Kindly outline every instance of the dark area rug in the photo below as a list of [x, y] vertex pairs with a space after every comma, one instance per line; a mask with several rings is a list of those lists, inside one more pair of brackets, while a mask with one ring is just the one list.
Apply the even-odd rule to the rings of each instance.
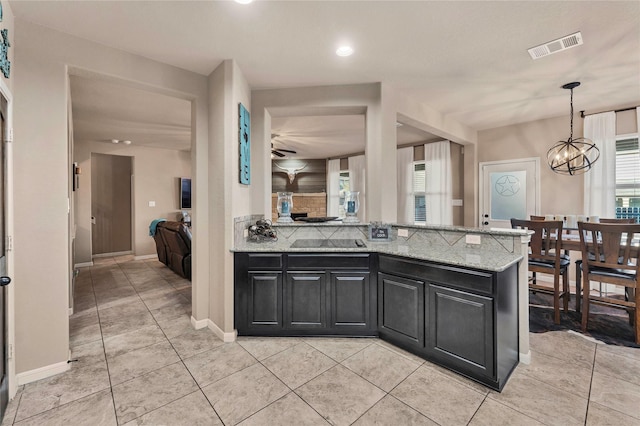
[[555, 324], [553, 320], [553, 299], [551, 295], [538, 292], [534, 294], [530, 292], [529, 299], [530, 331], [534, 333], [540, 333], [557, 330], [571, 330], [607, 344], [640, 348], [635, 342], [633, 327], [629, 323], [629, 316], [625, 310], [591, 304], [587, 333], [582, 333], [581, 328], [581, 314], [575, 311], [575, 298], [573, 294], [566, 314], [561, 307], [561, 324]]

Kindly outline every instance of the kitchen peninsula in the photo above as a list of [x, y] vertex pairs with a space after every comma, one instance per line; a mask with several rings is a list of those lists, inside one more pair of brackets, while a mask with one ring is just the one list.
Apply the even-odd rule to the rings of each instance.
[[237, 236], [249, 220], [236, 222], [235, 273], [235, 326], [239, 335], [284, 336], [375, 336], [500, 391], [521, 357], [528, 355], [528, 314], [519, 325], [519, 310], [522, 317], [522, 292], [527, 313], [526, 286], [519, 292], [517, 287], [523, 285], [518, 265], [522, 263], [526, 235], [509, 232], [450, 227], [390, 226], [390, 240], [384, 242], [370, 241], [368, 224], [343, 225], [338, 223], [275, 225], [278, 241], [256, 243]]

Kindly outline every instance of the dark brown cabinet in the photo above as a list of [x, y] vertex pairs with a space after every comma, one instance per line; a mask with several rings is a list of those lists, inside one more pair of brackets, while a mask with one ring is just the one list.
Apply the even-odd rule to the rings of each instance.
[[335, 272], [329, 272], [330, 282], [331, 307], [330, 314], [331, 328], [338, 330], [341, 329], [361, 329], [366, 330], [371, 328], [371, 312], [372, 306], [371, 301], [370, 276], [369, 272]]
[[282, 273], [278, 272], [249, 272], [248, 277], [250, 289], [248, 293], [248, 323], [253, 327], [281, 327], [282, 323], [281, 295], [282, 291]]
[[409, 259], [399, 256], [379, 255], [379, 290], [378, 306], [380, 337], [440, 365], [444, 366], [497, 390], [501, 390], [518, 361], [517, 268], [516, 264], [502, 272], [482, 271]]
[[377, 336], [409, 351], [500, 391], [518, 362], [518, 335], [517, 264], [499, 272], [494, 272], [433, 263], [399, 256], [371, 253], [235, 253], [235, 325], [239, 335], [296, 336], [340, 335], [347, 336]]
[[379, 301], [378, 314], [379, 332], [381, 337], [387, 337], [395, 341], [400, 341], [408, 345], [414, 345], [418, 347], [424, 347], [424, 300], [425, 282], [384, 273], [378, 273], [379, 287]]
[[287, 272], [285, 295], [285, 328], [292, 329], [302, 329], [323, 328], [327, 328], [326, 311], [326, 272]]
[[239, 335], [284, 335], [331, 335], [368, 336], [377, 335], [377, 302], [376, 281], [371, 279], [372, 255], [365, 253], [342, 254], [330, 253], [303, 254], [297, 253], [262, 254], [254, 253], [235, 253], [235, 325]]
[[429, 338], [427, 342], [426, 350], [432, 357], [458, 365], [463, 365], [470, 371], [488, 377], [494, 376], [493, 298], [474, 294], [437, 285], [431, 284], [428, 288], [428, 318], [427, 322]]

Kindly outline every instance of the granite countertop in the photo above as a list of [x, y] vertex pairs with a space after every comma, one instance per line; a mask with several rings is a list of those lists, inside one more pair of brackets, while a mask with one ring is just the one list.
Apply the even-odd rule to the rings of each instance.
[[434, 262], [497, 272], [502, 271], [523, 259], [522, 254], [505, 252], [501, 253], [488, 250], [483, 250], [478, 247], [455, 248], [436, 245], [412, 244], [409, 240], [399, 239], [387, 242], [375, 242], [363, 240], [367, 247], [341, 248], [291, 248], [292, 241], [285, 239], [273, 242], [255, 242], [247, 241], [239, 244], [231, 251], [238, 252], [301, 252], [316, 253], [339, 252], [343, 253], [354, 252], [374, 252]]

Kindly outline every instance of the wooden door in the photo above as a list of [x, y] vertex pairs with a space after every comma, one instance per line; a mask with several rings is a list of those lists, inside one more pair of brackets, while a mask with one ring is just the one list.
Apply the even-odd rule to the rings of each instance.
[[132, 210], [131, 195], [132, 157], [101, 154], [93, 153], [91, 159], [91, 186], [92, 236], [92, 255], [109, 254], [120, 254], [132, 252]]

